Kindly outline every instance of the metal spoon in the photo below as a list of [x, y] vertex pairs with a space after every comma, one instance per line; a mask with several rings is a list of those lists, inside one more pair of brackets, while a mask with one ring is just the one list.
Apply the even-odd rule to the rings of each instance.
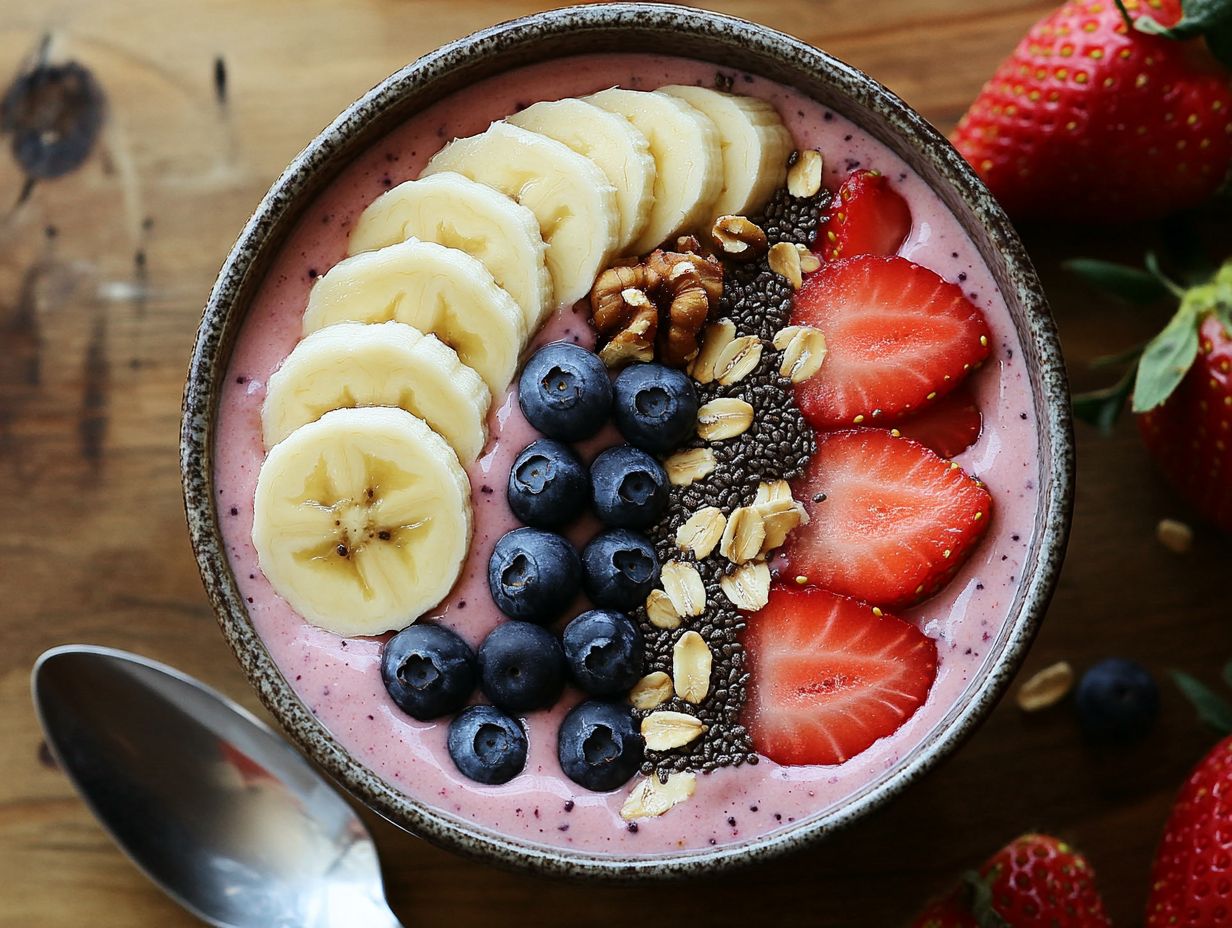
[[179, 671], [126, 652], [94, 646], [70, 645], [47, 650], [35, 664], [32, 676], [33, 701], [52, 753], [104, 828], [139, 868], [177, 902], [205, 922], [223, 928], [402, 928], [385, 901], [376, 848], [364, 825], [335, 789], [283, 740], [241, 707]]

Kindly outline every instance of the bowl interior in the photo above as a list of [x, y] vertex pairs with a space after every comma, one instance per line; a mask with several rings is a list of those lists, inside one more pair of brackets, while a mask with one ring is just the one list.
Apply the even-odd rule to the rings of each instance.
[[[858, 71], [797, 40], [750, 23], [692, 9], [648, 4], [604, 4], [553, 11], [488, 29], [441, 48], [388, 78], [349, 108], [304, 149], [263, 199], [224, 265], [206, 306], [191, 362], [184, 400], [182, 467], [189, 527], [204, 581], [226, 637], [260, 696], [295, 741], [329, 772], [373, 808], [400, 825], [461, 852], [555, 873], [617, 877], [670, 876], [718, 869], [789, 850], [863, 816], [929, 769], [969, 734], [1001, 695], [1030, 643], [1055, 583], [1068, 532], [1073, 468], [1067, 387], [1054, 328], [1037, 278], [1008, 220], [963, 160], [929, 124], [886, 89]], [[521, 65], [574, 54], [627, 50], [700, 59], [725, 69], [751, 72], [797, 89], [854, 122], [908, 163], [934, 190], [972, 238], [1006, 300], [1026, 358], [1040, 434], [1038, 485], [1041, 489], [1034, 536], [1015, 601], [966, 702], [954, 706], [932, 735], [896, 767], [839, 807], [747, 844], [665, 858], [586, 856], [521, 844], [438, 814], [387, 785], [343, 750], [293, 693], [255, 633], [220, 543], [213, 480], [213, 424], [231, 349], [271, 259], [306, 207], [352, 159], [410, 116], [455, 90]]]

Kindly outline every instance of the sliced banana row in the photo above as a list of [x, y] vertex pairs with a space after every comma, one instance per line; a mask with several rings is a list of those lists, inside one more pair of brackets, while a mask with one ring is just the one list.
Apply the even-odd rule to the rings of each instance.
[[303, 319], [303, 338], [268, 382], [261, 423], [268, 454], [258, 479], [252, 536], [261, 566], [271, 584], [307, 621], [343, 635], [375, 634], [407, 626], [443, 599], [463, 569], [471, 534], [470, 488], [465, 471], [485, 446], [488, 409], [507, 389], [529, 340], [555, 309], [585, 297], [598, 274], [618, 255], [644, 253], [679, 234], [704, 228], [720, 214], [754, 212], [783, 181], [792, 139], [771, 105], [699, 87], [674, 86], [651, 92], [609, 89], [584, 98], [538, 103], [476, 135], [449, 143], [431, 159], [419, 179], [394, 187], [365, 208], [351, 234], [348, 256], [315, 283]]
[[[587, 293], [598, 273], [619, 255], [640, 255], [684, 232], [705, 230], [718, 215], [754, 213], [783, 182], [793, 141], [774, 107], [764, 101], [701, 87], [674, 85], [649, 92], [610, 88], [585, 97], [537, 103], [476, 135], [452, 141], [431, 159], [419, 179], [398, 185], [374, 201], [359, 218], [348, 248], [353, 255], [414, 237], [466, 251], [486, 265], [497, 283], [511, 293], [524, 310], [531, 334], [556, 307], [570, 305]], [[485, 197], [473, 190], [477, 184], [498, 195]], [[524, 240], [537, 231], [537, 246]]]

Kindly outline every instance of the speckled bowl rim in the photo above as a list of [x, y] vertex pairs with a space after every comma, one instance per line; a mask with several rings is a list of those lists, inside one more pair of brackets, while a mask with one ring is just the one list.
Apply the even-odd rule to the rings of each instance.
[[[555, 875], [645, 880], [712, 873], [796, 850], [873, 812], [933, 768], [971, 734], [1002, 696], [1028, 649], [1054, 590], [1068, 537], [1073, 497], [1074, 454], [1066, 377], [1055, 328], [1034, 269], [1009, 220], [963, 159], [931, 125], [885, 88], [857, 70], [792, 37], [740, 19], [689, 8], [657, 4], [613, 3], [552, 10], [488, 28], [437, 49], [391, 76], [350, 106], [298, 155], [261, 201], [225, 262], [206, 305], [191, 360], [183, 406], [181, 465], [188, 526], [204, 583], [225, 637], [264, 703], [301, 748], [353, 794], [390, 821], [441, 846], [494, 863]], [[547, 847], [503, 837], [437, 811], [388, 785], [343, 749], [296, 696], [256, 634], [225, 556], [214, 502], [212, 430], [231, 345], [268, 260], [307, 203], [346, 161], [420, 106], [479, 77], [515, 66], [517, 57], [550, 47], [552, 57], [598, 50], [656, 51], [713, 61], [719, 70], [747, 71], [796, 86], [847, 116], [907, 159], [959, 217], [1002, 288], [1024, 350], [1040, 432], [1040, 505], [1018, 596], [966, 703], [955, 707], [897, 767], [838, 806], [746, 843], [665, 855], [608, 855]]]

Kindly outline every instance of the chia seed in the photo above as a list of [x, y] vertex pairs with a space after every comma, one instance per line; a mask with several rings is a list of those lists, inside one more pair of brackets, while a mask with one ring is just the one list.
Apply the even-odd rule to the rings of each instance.
[[[697, 384], [699, 404], [721, 397], [741, 398], [754, 407], [754, 421], [741, 436], [710, 444], [695, 438], [684, 447], [711, 447], [718, 467], [708, 478], [686, 487], [670, 486], [667, 512], [648, 533], [662, 563], [673, 559], [695, 562], [706, 592], [706, 611], [686, 624], [704, 638], [714, 657], [708, 696], [697, 706], [674, 696], [656, 708], [693, 714], [707, 726], [705, 733], [681, 748], [664, 751], [647, 750], [641, 773], [664, 779], [672, 772], [691, 771], [707, 772], [722, 767], [758, 763], [748, 730], [739, 723], [749, 681], [741, 635], [747, 625], [744, 615], [732, 606], [720, 588], [720, 578], [735, 568], [716, 551], [700, 561], [675, 546], [675, 534], [680, 525], [700, 508], [714, 505], [726, 513], [753, 501], [759, 482], [798, 477], [816, 449], [813, 433], [796, 406], [791, 383], [777, 374], [781, 353], [772, 348], [773, 335], [789, 323], [793, 293], [788, 282], [770, 270], [765, 257], [749, 264], [724, 264], [724, 288], [716, 316], [731, 318], [739, 335], [754, 335], [763, 341], [762, 360], [748, 376], [733, 385]], [[824, 189], [813, 198], [794, 198], [781, 188], [754, 220], [766, 233], [770, 245], [785, 242], [811, 245], [831, 197]], [[683, 629], [663, 630], [650, 623], [642, 607], [632, 614], [644, 637], [645, 672], [661, 671], [671, 675], [673, 647]], [[650, 710], [634, 710], [639, 722]]]

